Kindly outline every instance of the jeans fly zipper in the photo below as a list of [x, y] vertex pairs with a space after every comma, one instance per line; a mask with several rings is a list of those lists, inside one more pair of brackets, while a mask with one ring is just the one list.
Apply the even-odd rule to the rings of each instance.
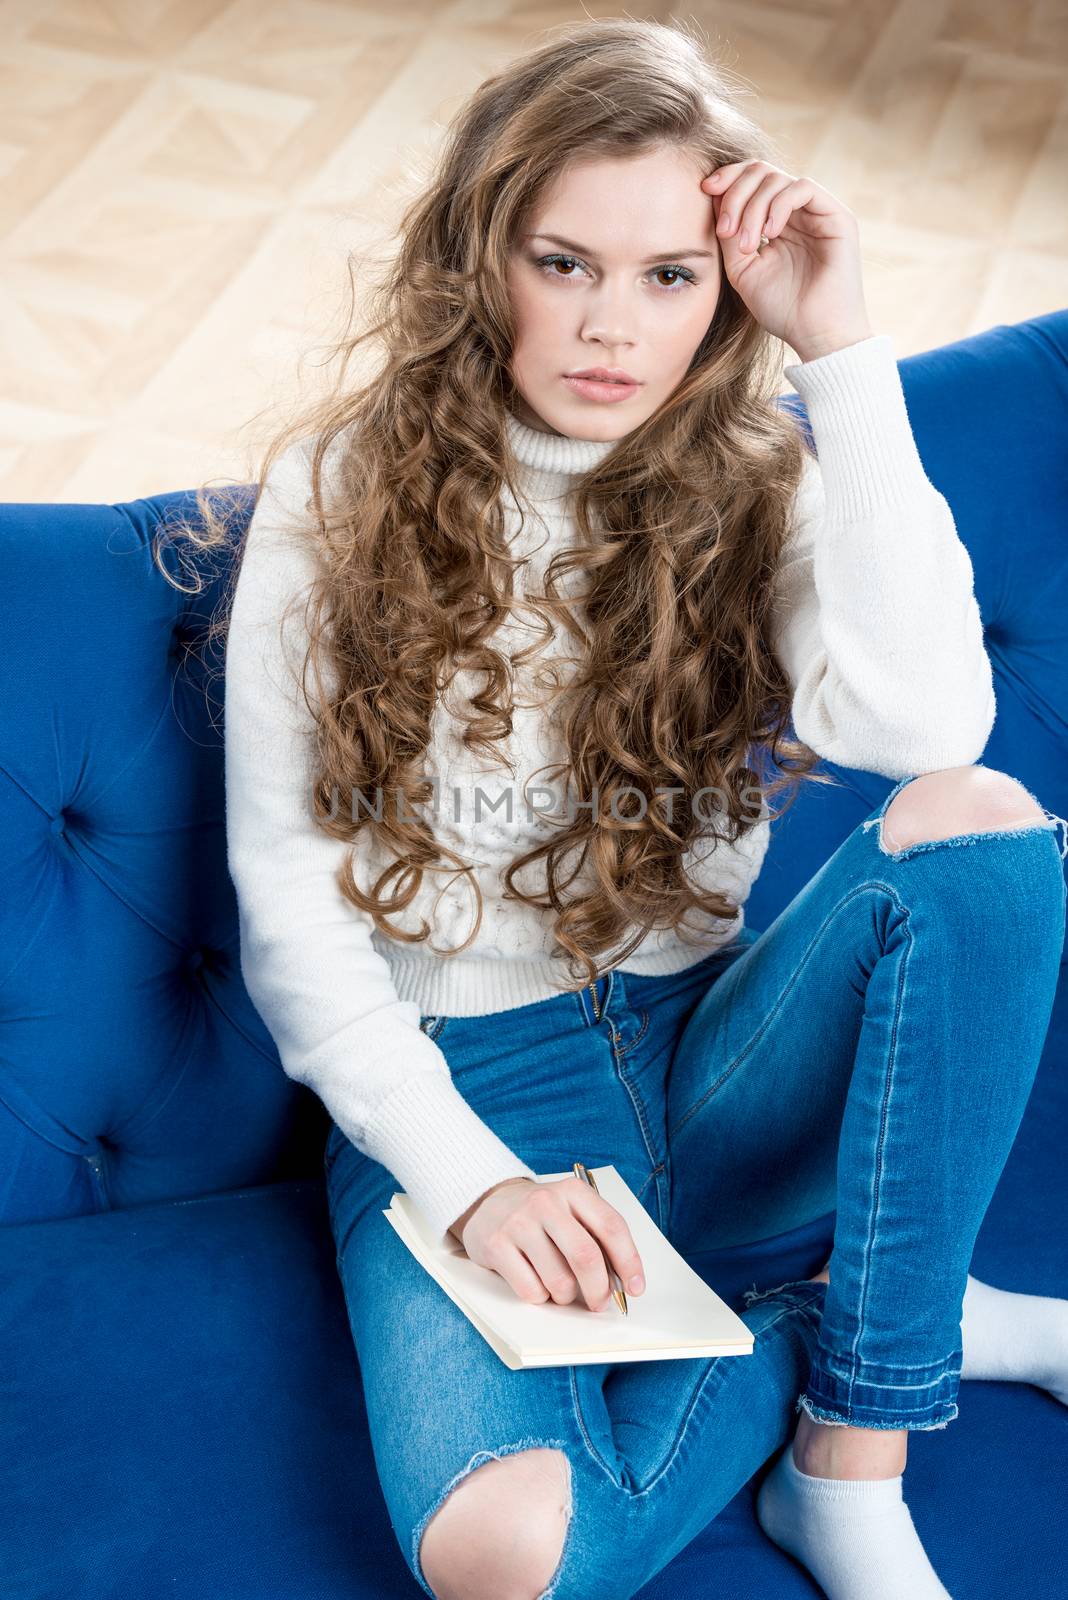
[[596, 989], [596, 982], [588, 985], [592, 998], [592, 1002], [595, 1018], [598, 1023], [601, 1019], [601, 1014], [598, 1005]]

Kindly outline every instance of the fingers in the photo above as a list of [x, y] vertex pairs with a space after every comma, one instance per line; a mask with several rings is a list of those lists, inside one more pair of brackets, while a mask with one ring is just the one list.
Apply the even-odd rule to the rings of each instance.
[[[567, 1213], [546, 1211], [545, 1217], [516, 1217], [513, 1234], [538, 1277], [542, 1291], [540, 1299], [550, 1298], [559, 1305], [572, 1304], [580, 1290], [580, 1282], [569, 1260], [574, 1256], [586, 1263], [591, 1256], [582, 1252], [590, 1245], [589, 1234]], [[586, 1283], [582, 1291], [592, 1309], [599, 1309], [609, 1293], [606, 1271], [603, 1289], [598, 1295], [592, 1271], [585, 1271]]]
[[521, 1299], [538, 1304], [550, 1299], [560, 1305], [571, 1304], [580, 1292], [590, 1310], [602, 1310], [612, 1294], [603, 1250], [571, 1210], [561, 1184], [539, 1186], [513, 1211], [492, 1246], [492, 1266], [508, 1281]]
[[641, 1293], [630, 1285], [637, 1274], [644, 1278], [642, 1264], [626, 1222], [610, 1204], [577, 1177], [550, 1184], [530, 1186], [529, 1190], [509, 1197], [510, 1210], [491, 1231], [477, 1258], [504, 1277], [519, 1298], [535, 1305], [551, 1298], [557, 1304], [571, 1304], [580, 1292], [590, 1310], [600, 1311], [608, 1305], [613, 1291], [609, 1268], [615, 1268], [628, 1294]]
[[808, 178], [796, 179], [764, 162], [730, 163], [716, 170], [701, 182], [707, 192], [719, 197], [716, 231], [721, 240], [735, 236], [740, 250], [749, 254], [757, 249], [762, 234], [770, 240], [780, 233], [794, 211], [808, 204], [815, 195], [816, 185]]
[[515, 1230], [513, 1225], [509, 1237], [501, 1236], [492, 1238], [485, 1250], [485, 1263], [504, 1278], [519, 1299], [532, 1304], [541, 1304], [551, 1298], [540, 1273], [528, 1259], [524, 1249], [515, 1241]]
[[737, 243], [743, 251], [754, 250], [758, 243], [768, 205], [773, 194], [793, 181], [786, 175], [762, 162], [732, 163], [719, 168], [703, 182], [720, 195], [716, 232], [722, 240], [737, 235]]
[[[589, 1309], [596, 1311], [603, 1309], [610, 1299], [612, 1287], [602, 1246], [582, 1222], [570, 1213], [558, 1212], [544, 1219], [545, 1232], [559, 1249], [569, 1275], [573, 1275], [572, 1286], [576, 1283]], [[571, 1295], [565, 1303], [570, 1303]]]
[[806, 205], [813, 193], [813, 186], [808, 179], [799, 179], [793, 181], [772, 195], [768, 205], [766, 217], [758, 226], [758, 235], [762, 232], [769, 240], [777, 236], [789, 220], [793, 212]]
[[640, 1256], [626, 1221], [612, 1205], [594, 1190], [578, 1181], [579, 1187], [572, 1200], [572, 1208], [607, 1257], [609, 1264], [618, 1275], [626, 1293], [637, 1294], [642, 1290], [630, 1287], [633, 1279], [640, 1276], [644, 1280], [644, 1270]]
[[[751, 178], [747, 174], [732, 185], [721, 210], [720, 225], [725, 214], [728, 220], [726, 227], [717, 229], [721, 237], [729, 237], [736, 229], [739, 248], [745, 252], [756, 251], [762, 232], [769, 237], [766, 224], [772, 202], [793, 188], [793, 180], [777, 171], [762, 177], [758, 174]], [[788, 202], [782, 210], [781, 220], [785, 221], [793, 207]]]

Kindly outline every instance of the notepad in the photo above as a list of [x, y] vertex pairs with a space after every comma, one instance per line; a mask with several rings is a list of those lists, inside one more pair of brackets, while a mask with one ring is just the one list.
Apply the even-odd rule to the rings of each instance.
[[[613, 1297], [603, 1311], [592, 1312], [581, 1297], [569, 1305], [523, 1302], [502, 1275], [471, 1260], [452, 1235], [437, 1241], [414, 1201], [406, 1193], [394, 1193], [384, 1216], [414, 1256], [510, 1369], [751, 1354], [755, 1340], [751, 1329], [675, 1250], [613, 1165], [591, 1168], [601, 1195], [625, 1218], [644, 1266], [647, 1288], [641, 1296], [628, 1296], [628, 1315], [623, 1315]], [[558, 1181], [574, 1173], [537, 1174], [538, 1183]]]

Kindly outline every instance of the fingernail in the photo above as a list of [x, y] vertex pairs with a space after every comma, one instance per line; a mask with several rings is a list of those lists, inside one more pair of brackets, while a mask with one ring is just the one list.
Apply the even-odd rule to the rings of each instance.
[[629, 1281], [628, 1288], [631, 1293], [638, 1294], [642, 1292], [645, 1286], [643, 1277], [640, 1275], [636, 1275]]
[[739, 238], [739, 244], [743, 251], [749, 249], [750, 240], [750, 236], [747, 230], [743, 230]]

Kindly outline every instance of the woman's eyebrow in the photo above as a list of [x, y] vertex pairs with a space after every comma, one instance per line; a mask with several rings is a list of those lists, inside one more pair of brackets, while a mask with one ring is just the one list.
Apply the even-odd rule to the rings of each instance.
[[[686, 257], [713, 258], [719, 252], [695, 248], [662, 252], [645, 258], [640, 264], [645, 265]], [[532, 233], [525, 235], [527, 239], [540, 238], [580, 255], [596, 261], [597, 255], [585, 247], [561, 237], [544, 233]]]

